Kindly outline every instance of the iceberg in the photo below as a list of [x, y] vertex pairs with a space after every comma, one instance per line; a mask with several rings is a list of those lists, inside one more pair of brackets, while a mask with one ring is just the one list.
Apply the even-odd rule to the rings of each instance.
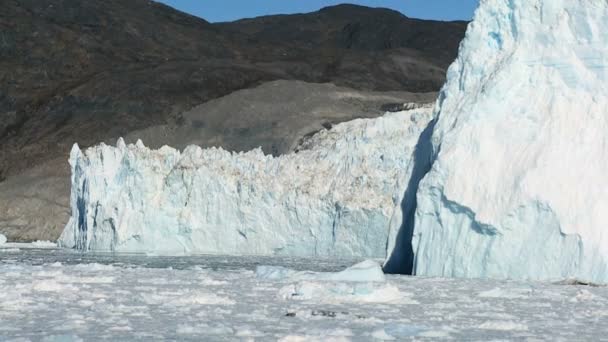
[[412, 157], [421, 132], [425, 130], [432, 116], [432, 108], [428, 106], [407, 111], [387, 114], [377, 119], [359, 119], [334, 126], [331, 130], [324, 130], [305, 140], [296, 152], [278, 157], [264, 155], [260, 149], [242, 153], [235, 153], [216, 148], [204, 149], [191, 145], [182, 152], [166, 146], [156, 150], [147, 149], [141, 141], [127, 146], [121, 138], [115, 147], [102, 144], [83, 151], [75, 144], [69, 157], [72, 170], [71, 218], [58, 242], [60, 246], [87, 251], [111, 251], [178, 255], [203, 253], [341, 257], [385, 258], [395, 245], [398, 224], [392, 223], [413, 169]]
[[297, 271], [280, 266], [271, 266], [261, 265], [256, 268], [256, 276], [258, 279], [271, 280], [304, 280], [325, 281], [348, 282], [386, 282], [386, 277], [381, 266], [376, 261], [370, 260], [366, 260], [338, 272], [321, 272]]
[[412, 230], [413, 270], [417, 275], [455, 277], [484, 277], [541, 280], [573, 278], [596, 282], [608, 282], [608, 96], [608, 2], [600, 0], [484, 0], [480, 5], [461, 45], [459, 56], [449, 69], [447, 80], [436, 105], [436, 121], [430, 141], [432, 166], [418, 188], [413, 226], [405, 227]]
[[262, 281], [270, 281], [288, 283], [279, 290], [278, 297], [285, 300], [304, 301], [320, 301], [324, 303], [357, 302], [361, 303], [410, 304], [418, 303], [409, 298], [410, 294], [401, 292], [396, 286], [389, 284], [380, 264], [373, 260], [366, 260], [338, 272], [320, 272], [298, 271], [279, 266], [258, 266], [256, 270], [256, 278]]

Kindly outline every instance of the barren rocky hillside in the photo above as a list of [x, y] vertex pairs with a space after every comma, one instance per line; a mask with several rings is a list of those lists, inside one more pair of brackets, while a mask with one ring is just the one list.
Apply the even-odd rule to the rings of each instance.
[[[286, 153], [302, 136], [331, 124], [357, 117], [379, 115], [386, 104], [413, 101], [429, 101], [444, 81], [445, 70], [455, 55], [466, 26], [465, 22], [438, 22], [410, 19], [395, 11], [350, 5], [330, 7], [314, 13], [286, 16], [280, 15], [213, 24], [149, 0], [3, 0], [0, 13], [0, 219], [0, 230], [13, 239], [53, 238], [63, 225], [57, 213], [67, 204], [67, 156], [74, 141], [86, 146], [123, 136], [134, 138], [140, 134], [153, 144], [172, 143], [179, 145], [194, 142], [205, 146], [220, 145], [237, 151], [261, 145], [266, 153]], [[360, 92], [366, 100], [353, 100], [349, 106], [331, 104], [331, 93], [352, 91]], [[267, 91], [275, 80], [304, 81], [287, 83], [273, 97]], [[50, 235], [38, 236], [36, 225], [50, 222]], [[258, 95], [265, 105], [249, 110], [246, 103]], [[254, 88], [269, 83], [257, 93], [235, 92]], [[342, 88], [319, 98], [332, 84]], [[318, 93], [311, 102], [304, 96], [306, 92]], [[301, 92], [302, 101], [294, 101]], [[59, 206], [52, 210], [47, 204]], [[310, 103], [300, 110], [297, 106]]]

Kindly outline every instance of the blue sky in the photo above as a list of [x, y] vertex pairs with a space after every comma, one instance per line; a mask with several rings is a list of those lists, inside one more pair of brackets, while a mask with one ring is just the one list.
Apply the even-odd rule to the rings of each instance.
[[470, 20], [479, 0], [354, 0], [350, 1], [318, 0], [157, 0], [183, 11], [203, 18], [211, 22], [226, 21], [271, 14], [277, 14], [298, 13], [315, 11], [323, 7], [347, 2], [374, 7], [383, 7], [395, 9], [410, 17], [426, 19], [445, 20]]

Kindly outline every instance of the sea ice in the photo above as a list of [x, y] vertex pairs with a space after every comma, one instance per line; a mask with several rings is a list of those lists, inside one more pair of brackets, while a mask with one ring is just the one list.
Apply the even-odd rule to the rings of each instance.
[[396, 287], [386, 283], [386, 278], [379, 263], [372, 260], [366, 260], [339, 272], [321, 272], [297, 271], [278, 266], [257, 266], [256, 271], [257, 278], [266, 280], [287, 282], [291, 283], [282, 288], [279, 292], [279, 296], [283, 299], [334, 302], [370, 302], [382, 303], [399, 302], [403, 304], [415, 302], [406, 300], [407, 296], [399, 291]]
[[364, 303], [372, 303], [415, 304], [420, 304], [412, 300], [408, 294], [401, 293], [396, 286], [387, 284], [379, 283], [357, 282], [300, 281], [295, 283], [287, 285], [280, 289], [279, 293], [279, 297], [287, 300], [306, 301], [311, 301], [329, 303], [357, 302]]
[[31, 246], [35, 248], [55, 248], [57, 247], [57, 243], [55, 242], [38, 240], [31, 243]]
[[[0, 263], [0, 341], [81, 340], [129, 341], [134, 340], [281, 340], [326, 341], [330, 338], [359, 341], [383, 340], [438, 339], [477, 341], [496, 340], [602, 340], [605, 336], [605, 327], [608, 320], [608, 288], [490, 280], [441, 279], [387, 275], [384, 281], [330, 281], [332, 272], [307, 272], [321, 277], [302, 280], [292, 278], [262, 279], [254, 272], [256, 264], [267, 262], [290, 269], [292, 264], [260, 257], [234, 257], [233, 263], [225, 264], [224, 257], [138, 257], [116, 254], [109, 258], [104, 254], [86, 256], [89, 261], [110, 262], [112, 265], [92, 264], [72, 264], [81, 254], [63, 250], [36, 249], [2, 256]], [[307, 259], [298, 261], [299, 265], [311, 264]], [[40, 266], [40, 259], [49, 262]], [[331, 265], [336, 270], [341, 263]]]

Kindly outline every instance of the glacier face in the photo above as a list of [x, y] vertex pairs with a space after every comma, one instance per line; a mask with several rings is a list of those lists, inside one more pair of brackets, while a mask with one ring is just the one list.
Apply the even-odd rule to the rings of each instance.
[[214, 148], [208, 149], [190, 146], [182, 152], [168, 147], [152, 151], [140, 143], [127, 146], [120, 139], [116, 147], [101, 145], [82, 151], [75, 144], [70, 157], [72, 172], [71, 217], [59, 241], [61, 246], [86, 250], [183, 254], [208, 253], [313, 256], [350, 256], [383, 258], [394, 248], [397, 231], [391, 229], [391, 219], [399, 205], [413, 166], [411, 158], [420, 134], [426, 127], [432, 115], [432, 108], [422, 108], [398, 113], [390, 113], [378, 119], [361, 119], [341, 124], [328, 131], [321, 131], [303, 144], [298, 152], [274, 158], [256, 150], [245, 153], [233, 153]]
[[570, 277], [603, 282], [608, 281], [608, 232], [605, 227], [608, 223], [608, 4], [605, 0], [486, 0], [481, 2], [460, 49], [459, 57], [448, 71], [448, 80], [439, 97], [436, 109], [437, 120], [432, 137], [433, 165], [418, 189], [413, 238], [415, 274], [435, 276], [514, 278], [540, 280]]

